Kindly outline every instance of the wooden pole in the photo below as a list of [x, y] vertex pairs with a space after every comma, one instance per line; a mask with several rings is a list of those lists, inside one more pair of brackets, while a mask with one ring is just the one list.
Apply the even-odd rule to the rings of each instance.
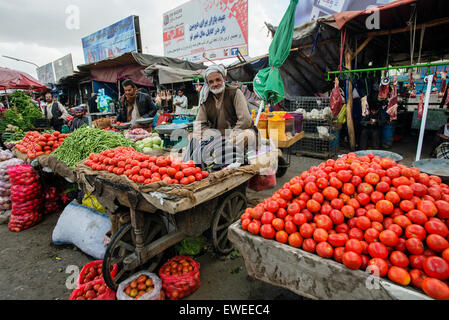
[[[347, 124], [350, 147], [351, 151], [355, 151], [356, 147], [356, 142], [354, 126], [353, 118], [352, 113], [353, 115], [353, 87], [352, 83], [349, 79], [347, 85], [348, 89], [347, 106]], [[346, 43], [345, 58], [346, 66], [347, 70], [352, 70], [352, 53], [349, 47], [349, 43]]]

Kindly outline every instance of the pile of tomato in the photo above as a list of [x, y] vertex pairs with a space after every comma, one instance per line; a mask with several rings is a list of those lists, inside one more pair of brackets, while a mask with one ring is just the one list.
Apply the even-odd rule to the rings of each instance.
[[64, 141], [64, 140], [68, 135], [56, 131], [51, 134], [47, 133], [41, 134], [36, 131], [27, 132], [25, 138], [14, 147], [22, 153], [26, 154], [29, 159], [33, 160], [40, 156], [50, 154], [58, 148]]
[[283, 243], [343, 264], [350, 269], [360, 269], [382, 277], [387, 277], [394, 282], [404, 286], [412, 285], [422, 290], [432, 298], [445, 300], [449, 299], [449, 188], [438, 176], [430, 176], [417, 169], [398, 164], [392, 160], [371, 155], [360, 157], [354, 154], [348, 154], [337, 160], [329, 160], [293, 178], [272, 196], [253, 208], [248, 208], [241, 217], [242, 229], [257, 235]]
[[209, 173], [196, 166], [193, 161], [184, 163], [170, 156], [166, 157], [159, 157], [146, 155], [138, 152], [132, 147], [121, 147], [104, 151], [97, 155], [92, 153], [83, 163], [96, 171], [106, 171], [118, 175], [124, 175], [134, 182], [145, 185], [161, 181], [172, 185], [176, 184], [187, 185], [204, 179], [209, 177]]

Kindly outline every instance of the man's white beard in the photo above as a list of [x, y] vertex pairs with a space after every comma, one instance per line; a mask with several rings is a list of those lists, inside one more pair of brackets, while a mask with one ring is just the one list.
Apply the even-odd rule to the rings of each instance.
[[225, 84], [223, 84], [223, 86], [217, 89], [212, 89], [211, 87], [210, 91], [215, 95], [218, 95], [224, 92], [225, 88]]

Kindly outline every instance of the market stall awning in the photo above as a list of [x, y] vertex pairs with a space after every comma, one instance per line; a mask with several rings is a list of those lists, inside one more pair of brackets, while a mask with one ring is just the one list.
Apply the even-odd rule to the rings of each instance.
[[24, 72], [19, 71], [7, 68], [0, 67], [0, 90], [17, 89], [28, 90], [42, 92], [46, 91], [48, 88], [30, 75]]
[[152, 55], [129, 52], [120, 56], [103, 60], [98, 62], [78, 66], [79, 71], [89, 71], [91, 74], [92, 80], [102, 82], [115, 83], [118, 81], [126, 79], [130, 79], [138, 85], [149, 86], [154, 86], [154, 84], [147, 79], [143, 73], [144, 70], [148, 67], [154, 64], [187, 70], [201, 70], [207, 67], [204, 65], [190, 62], [178, 59]]
[[[438, 61], [449, 58], [449, 51], [447, 39], [449, 32], [449, 0], [400, 0], [379, 7], [379, 29], [368, 30], [366, 22], [372, 11], [360, 11], [346, 12], [321, 18], [316, 21], [309, 22], [295, 28], [291, 50], [288, 59], [280, 69], [285, 88], [285, 94], [287, 98], [298, 96], [311, 96], [331, 90], [333, 85], [333, 81], [327, 81], [328, 72], [339, 70], [341, 55], [341, 44], [343, 28], [347, 30], [346, 40], [350, 40], [352, 50], [359, 53], [353, 59], [353, 69], [365, 68], [370, 65], [384, 67], [388, 63], [394, 66], [420, 62]], [[245, 81], [257, 71], [256, 67], [257, 63], [267, 63], [267, 54], [255, 62], [245, 62], [230, 68], [229, 74], [235, 81]], [[267, 24], [268, 28], [274, 36], [277, 27]]]
[[175, 83], [190, 82], [196, 78], [203, 77], [205, 69], [197, 70], [190, 70], [182, 69], [174, 67], [170, 67], [158, 64], [155, 64], [150, 66], [143, 71], [144, 75], [153, 83], [166, 84]]

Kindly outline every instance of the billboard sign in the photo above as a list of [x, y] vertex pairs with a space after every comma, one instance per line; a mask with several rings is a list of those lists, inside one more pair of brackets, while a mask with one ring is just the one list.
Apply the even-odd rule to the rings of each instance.
[[140, 43], [140, 31], [138, 25], [138, 16], [131, 16], [84, 38], [82, 40], [85, 62], [87, 64], [118, 56], [128, 52], [141, 52]]
[[[315, 20], [321, 17], [347, 11], [359, 11], [368, 9], [371, 6], [378, 6], [387, 4], [396, 0], [304, 0], [297, 6], [296, 19], [295, 25], [298, 26], [304, 23]], [[286, 2], [286, 6], [288, 6], [289, 2], [288, 0], [282, 0]]]
[[72, 55], [70, 54], [69, 54], [53, 62], [56, 84], [61, 79], [68, 76], [72, 75], [74, 70], [73, 65]]
[[54, 63], [50, 63], [36, 69], [37, 74], [39, 82], [46, 85], [55, 84], [55, 78], [53, 64]]
[[177, 58], [198, 63], [206, 61], [222, 60], [229, 58], [235, 58], [239, 53], [244, 56], [248, 56], [248, 0], [238, 0], [234, 1], [220, 0], [191, 0], [191, 1], [175, 9], [168, 12], [163, 15], [163, 31], [164, 53], [166, 57]]

